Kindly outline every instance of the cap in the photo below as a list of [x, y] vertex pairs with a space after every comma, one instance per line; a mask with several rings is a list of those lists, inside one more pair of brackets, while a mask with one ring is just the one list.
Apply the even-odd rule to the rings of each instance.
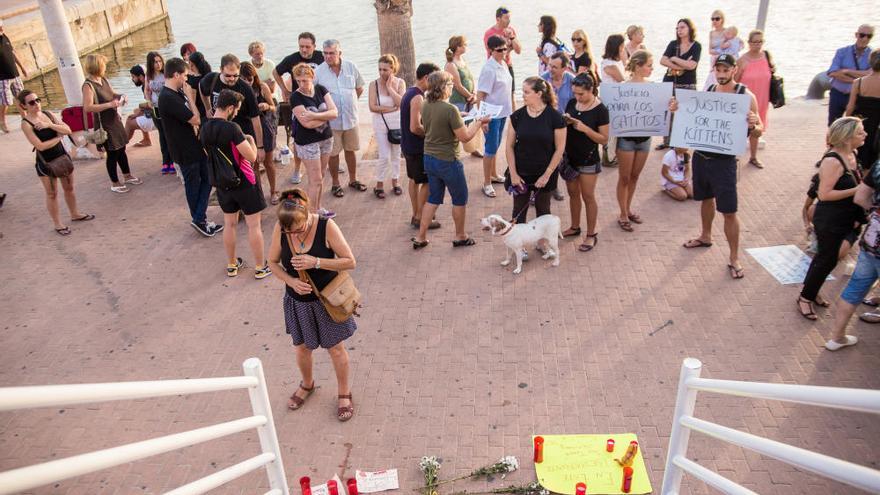
[[714, 65], [716, 66], [720, 64], [726, 65], [732, 67], [736, 66], [736, 59], [733, 55], [729, 54], [720, 54], [716, 60]]
[[133, 75], [140, 76], [144, 76], [145, 74], [144, 68], [140, 65], [135, 65], [130, 68], [130, 74]]

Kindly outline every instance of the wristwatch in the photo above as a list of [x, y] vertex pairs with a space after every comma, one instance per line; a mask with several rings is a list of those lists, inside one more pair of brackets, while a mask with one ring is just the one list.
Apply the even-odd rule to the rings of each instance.
[[320, 269], [320, 258], [315, 257], [315, 269]]

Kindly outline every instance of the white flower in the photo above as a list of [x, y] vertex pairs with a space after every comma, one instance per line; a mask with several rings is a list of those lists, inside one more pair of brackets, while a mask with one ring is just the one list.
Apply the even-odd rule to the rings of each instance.
[[518, 469], [518, 459], [514, 456], [506, 456], [499, 459], [499, 464], [503, 466], [507, 473], [512, 472]]
[[420, 469], [424, 472], [428, 471], [429, 469], [435, 471], [440, 468], [440, 464], [435, 456], [423, 456], [420, 461], [419, 465]]

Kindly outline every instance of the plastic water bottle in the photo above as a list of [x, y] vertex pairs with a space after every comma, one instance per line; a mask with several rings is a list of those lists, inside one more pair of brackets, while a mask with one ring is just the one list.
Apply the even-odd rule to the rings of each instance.
[[290, 162], [291, 157], [290, 156], [290, 148], [285, 145], [280, 148], [281, 165], [284, 166], [288, 165]]

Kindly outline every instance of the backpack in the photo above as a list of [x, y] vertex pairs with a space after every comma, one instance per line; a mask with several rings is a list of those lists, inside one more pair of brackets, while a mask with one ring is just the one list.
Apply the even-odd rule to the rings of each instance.
[[226, 156], [224, 152], [218, 147], [214, 146], [207, 146], [209, 162], [208, 173], [211, 185], [220, 190], [228, 191], [236, 188], [243, 182], [237, 171], [238, 166], [231, 158]]
[[[746, 88], [746, 86], [740, 83], [736, 83], [735, 86], [735, 93], [738, 94], [745, 94]], [[708, 92], [715, 92], [717, 87], [717, 84], [712, 84], [706, 88], [707, 93]]]

